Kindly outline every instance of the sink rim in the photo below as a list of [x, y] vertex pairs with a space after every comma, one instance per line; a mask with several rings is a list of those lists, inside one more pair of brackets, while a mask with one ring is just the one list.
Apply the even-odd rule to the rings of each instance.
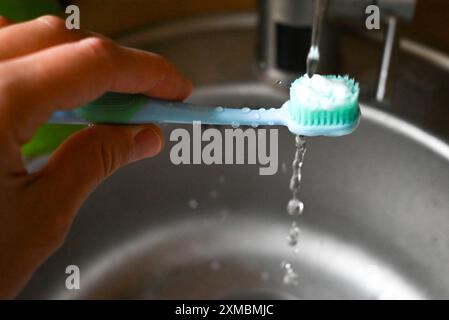
[[424, 129], [385, 111], [380, 110], [362, 103], [361, 102], [362, 122], [364, 117], [375, 123], [385, 127], [390, 130], [400, 134], [417, 142], [431, 151], [439, 155], [446, 160], [449, 161], [449, 144], [444, 140], [430, 133]]
[[[170, 39], [197, 33], [205, 30], [218, 32], [238, 28], [257, 28], [258, 22], [258, 17], [257, 12], [236, 12], [232, 13], [210, 14], [209, 15], [198, 17], [180, 18], [169, 21], [151, 25], [149, 24], [127, 32], [115, 38], [116, 41], [124, 45], [131, 46], [138, 46], [143, 42], [150, 42], [165, 41]], [[416, 41], [407, 37], [401, 37], [399, 40], [399, 49], [407, 53], [435, 66], [444, 71], [449, 73], [449, 54], [421, 42]], [[358, 34], [369, 40], [381, 43], [384, 39], [377, 35], [359, 32]]]

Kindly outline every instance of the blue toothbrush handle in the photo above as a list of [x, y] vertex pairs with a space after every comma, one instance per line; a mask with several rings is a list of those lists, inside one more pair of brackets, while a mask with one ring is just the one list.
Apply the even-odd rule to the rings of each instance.
[[199, 121], [204, 124], [223, 125], [250, 125], [254, 126], [263, 125], [285, 125], [288, 117], [287, 112], [284, 108], [259, 109], [215, 107], [194, 105], [182, 102], [178, 102], [154, 99], [142, 95], [126, 94], [108, 93], [97, 100], [83, 107], [70, 111], [59, 111], [54, 113], [49, 123], [66, 124], [83, 124], [98, 123], [121, 124], [169, 123], [182, 123], [187, 124]]

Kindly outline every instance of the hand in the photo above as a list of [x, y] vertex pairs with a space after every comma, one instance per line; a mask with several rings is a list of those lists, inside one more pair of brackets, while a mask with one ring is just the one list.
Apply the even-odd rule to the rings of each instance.
[[163, 135], [155, 125], [137, 126], [92, 126], [73, 135], [53, 154], [48, 163], [40, 172], [29, 174], [25, 169], [20, 150], [22, 145], [29, 141], [39, 125], [45, 123], [54, 111], [73, 108], [84, 104], [109, 91], [128, 93], [142, 93], [152, 97], [180, 100], [185, 98], [191, 93], [191, 83], [185, 79], [163, 58], [155, 54], [122, 47], [107, 39], [82, 31], [70, 31], [65, 28], [64, 21], [52, 16], [45, 16], [29, 22], [15, 24], [0, 16], [0, 226], [0, 298], [14, 298], [25, 285], [34, 272], [63, 242], [74, 218], [82, 203], [100, 182], [120, 167], [132, 162], [158, 154], [163, 146]]

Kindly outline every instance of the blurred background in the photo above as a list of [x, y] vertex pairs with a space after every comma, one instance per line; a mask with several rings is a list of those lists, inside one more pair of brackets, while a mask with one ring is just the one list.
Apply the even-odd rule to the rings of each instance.
[[[77, 4], [83, 13], [83, 27], [111, 36], [120, 35], [152, 23], [160, 23], [175, 19], [196, 17], [208, 14], [219, 14], [239, 11], [244, 12], [252, 12], [256, 10], [256, 0], [230, 0], [222, 1], [186, 0], [182, 1], [150, 0], [89, 0], [67, 1], [62, 0], [63, 4]], [[449, 17], [449, 2], [442, 0], [422, 0], [417, 2], [416, 13], [411, 22], [403, 25], [404, 35], [449, 52], [449, 31], [448, 23]]]

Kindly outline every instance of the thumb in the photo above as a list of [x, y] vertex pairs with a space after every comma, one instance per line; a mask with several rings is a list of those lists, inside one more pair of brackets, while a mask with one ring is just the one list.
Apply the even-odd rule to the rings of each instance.
[[45, 168], [39, 173], [39, 177], [34, 186], [46, 194], [55, 195], [51, 198], [63, 202], [58, 204], [52, 203], [60, 213], [75, 214], [85, 199], [99, 183], [119, 168], [129, 163], [157, 155], [163, 147], [163, 136], [159, 128], [155, 125], [137, 126], [106, 126], [102, 125], [89, 127], [77, 133], [68, 139], [54, 154]]

